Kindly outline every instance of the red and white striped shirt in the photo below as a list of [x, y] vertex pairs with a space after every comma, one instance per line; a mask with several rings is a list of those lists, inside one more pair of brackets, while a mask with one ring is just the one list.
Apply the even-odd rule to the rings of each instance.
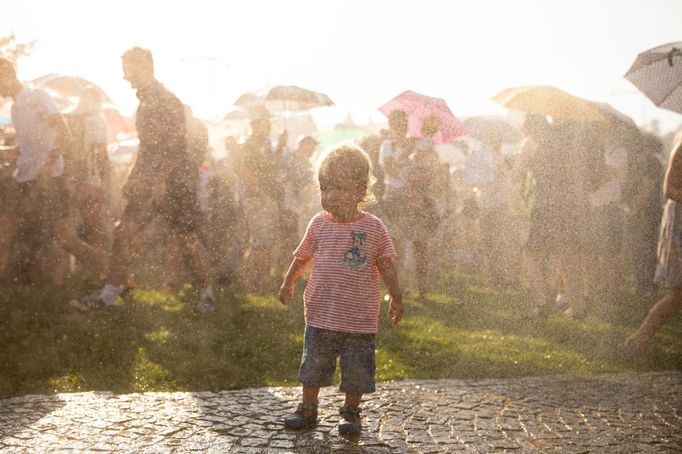
[[370, 213], [362, 212], [360, 217], [353, 221], [343, 222], [335, 220], [329, 213], [323, 211], [312, 217], [303, 240], [293, 254], [297, 259], [305, 261], [313, 259], [312, 271], [304, 293], [304, 308], [306, 324], [313, 327], [343, 332], [373, 334], [377, 333], [381, 301], [380, 294], [380, 277], [377, 263], [379, 258], [391, 258], [396, 256], [388, 231], [381, 220]]

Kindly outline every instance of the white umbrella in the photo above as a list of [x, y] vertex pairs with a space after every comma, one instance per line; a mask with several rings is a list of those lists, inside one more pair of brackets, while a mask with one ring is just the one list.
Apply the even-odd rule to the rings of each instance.
[[675, 112], [682, 113], [682, 42], [676, 42], [660, 46], [640, 53], [630, 69], [626, 73], [625, 78], [633, 84], [658, 106]]
[[279, 85], [271, 88], [267, 88], [243, 94], [235, 101], [234, 105], [247, 110], [252, 110], [259, 107], [264, 107], [273, 112], [300, 112], [319, 107], [330, 106], [334, 104], [332, 100], [326, 94], [317, 92], [296, 86], [291, 86]]

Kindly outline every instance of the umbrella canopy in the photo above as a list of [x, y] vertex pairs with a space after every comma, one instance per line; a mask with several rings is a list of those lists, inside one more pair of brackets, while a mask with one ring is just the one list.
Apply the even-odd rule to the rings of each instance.
[[658, 106], [675, 112], [682, 113], [682, 42], [674, 42], [651, 49], [639, 54], [635, 61], [625, 75], [626, 79], [632, 83]]
[[325, 94], [317, 92], [296, 86], [279, 85], [274, 87], [259, 90], [243, 94], [235, 101], [234, 105], [249, 110], [262, 106], [273, 112], [299, 112], [321, 107], [330, 106], [334, 104], [332, 100]]
[[598, 108], [610, 127], [619, 131], [640, 131], [633, 119], [617, 110], [607, 103], [599, 103], [595, 102], [594, 105]]
[[462, 121], [462, 125], [466, 130], [468, 136], [486, 142], [497, 139], [504, 143], [514, 143], [520, 141], [522, 138], [520, 131], [514, 127], [502, 117], [498, 116], [478, 116], [466, 118]]
[[30, 81], [32, 84], [46, 90], [52, 97], [55, 101], [59, 109], [63, 111], [72, 111], [78, 103], [81, 95], [86, 88], [90, 87], [100, 94], [102, 101], [102, 112], [112, 134], [115, 136], [120, 134], [125, 135], [132, 133], [135, 129], [133, 122], [128, 118], [124, 117], [112, 103], [108, 95], [97, 85], [81, 77], [56, 74], [49, 74]]
[[80, 97], [81, 93], [86, 87], [91, 86], [99, 92], [103, 102], [108, 103], [112, 102], [108, 95], [100, 87], [86, 79], [78, 76], [73, 76], [58, 74], [49, 74], [35, 79], [31, 83], [39, 87], [52, 89], [56, 91], [61, 95], [65, 97]]
[[507, 89], [490, 98], [508, 109], [551, 116], [555, 119], [569, 119], [593, 121], [605, 121], [598, 108], [588, 101], [570, 94], [551, 86], [528, 86]]
[[437, 117], [441, 121], [441, 126], [438, 132], [434, 135], [433, 139], [435, 143], [446, 143], [464, 134], [465, 130], [462, 126], [458, 118], [452, 113], [444, 100], [440, 98], [436, 98], [410, 91], [405, 91], [379, 108], [382, 113], [387, 116], [394, 110], [401, 110], [405, 112], [408, 118], [408, 134], [412, 137], [421, 137], [421, 131], [423, 120], [428, 117], [433, 116]]

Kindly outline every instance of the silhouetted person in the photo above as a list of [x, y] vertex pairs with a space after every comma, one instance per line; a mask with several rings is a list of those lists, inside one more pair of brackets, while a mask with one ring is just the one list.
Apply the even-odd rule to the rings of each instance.
[[407, 137], [408, 118], [405, 112], [401, 110], [394, 110], [389, 113], [388, 120], [389, 128], [380, 146], [379, 161], [383, 168], [385, 188], [382, 203], [382, 213], [388, 229], [391, 234], [398, 258], [397, 267], [401, 269], [404, 252], [404, 231], [408, 223], [406, 217], [405, 170], [413, 145], [413, 141]]
[[136, 116], [136, 126], [140, 143], [137, 159], [123, 190], [127, 203], [115, 232], [108, 282], [99, 293], [81, 300], [72, 300], [71, 304], [81, 309], [100, 307], [113, 307], [117, 298], [123, 291], [128, 283], [130, 266], [139, 248], [139, 241], [142, 232], [155, 215], [160, 215], [167, 222], [172, 241], [182, 245], [183, 251], [190, 257], [199, 278], [201, 289], [201, 301], [198, 308], [201, 312], [213, 311], [215, 306], [206, 251], [199, 238], [200, 218], [196, 189], [198, 172], [187, 150], [185, 113], [182, 102], [154, 78], [153, 54], [148, 50], [136, 47], [129, 50], [122, 56], [123, 76], [137, 92], [137, 96], [140, 101]]
[[0, 96], [13, 98], [12, 117], [16, 133], [16, 139], [19, 146], [19, 154], [16, 164], [15, 178], [18, 184], [18, 191], [21, 202], [17, 204], [17, 220], [21, 223], [20, 232], [32, 247], [27, 258], [30, 266], [34, 264], [36, 254], [40, 248], [42, 227], [52, 234], [57, 245], [73, 255], [85, 264], [96, 279], [103, 271], [103, 252], [82, 241], [78, 237], [70, 210], [69, 197], [64, 174], [64, 160], [63, 155], [70, 136], [68, 127], [51, 98], [44, 90], [25, 87], [19, 82], [13, 64], [5, 59], [0, 58]]
[[[432, 138], [440, 129], [441, 123], [437, 117], [430, 116], [424, 119], [421, 131], [422, 137], [415, 144], [403, 171], [405, 186], [405, 210], [404, 216], [406, 223], [403, 228], [404, 239], [412, 242], [415, 264], [415, 271], [418, 294], [421, 302], [428, 302], [427, 293], [430, 287], [430, 271], [429, 262], [432, 257], [429, 254], [429, 243], [433, 243], [440, 221], [440, 214], [438, 210], [438, 187], [437, 183], [440, 179], [441, 167], [439, 158], [435, 150]], [[441, 192], [440, 196], [445, 197]]]
[[262, 107], [252, 113], [251, 125], [251, 135], [241, 147], [242, 155], [241, 172], [240, 177], [243, 184], [243, 208], [249, 232], [249, 246], [244, 258], [244, 271], [242, 279], [246, 291], [255, 293], [271, 291], [279, 277], [271, 276], [271, 269], [275, 263], [276, 251], [272, 246], [279, 241], [279, 224], [284, 192], [279, 180], [278, 172], [281, 161], [283, 147], [286, 142], [286, 134], [281, 136], [276, 148], [273, 148], [270, 137], [271, 129], [270, 113]]
[[638, 148], [630, 155], [629, 169], [625, 187], [626, 215], [626, 235], [627, 245], [625, 249], [632, 267], [637, 292], [643, 296], [650, 297], [654, 295], [656, 289], [653, 279], [657, 263], [656, 248], [658, 236], [658, 228], [661, 219], [662, 193], [662, 184], [664, 173], [664, 169], [657, 156], [663, 151], [663, 145], [659, 138], [651, 134], [645, 134], [641, 139]]
[[[107, 245], [108, 199], [111, 189], [110, 183], [111, 171], [107, 151], [107, 145], [109, 141], [109, 129], [102, 112], [102, 99], [99, 91], [91, 86], [83, 90], [78, 104], [73, 112], [66, 117], [72, 133], [72, 145], [67, 156], [66, 174], [70, 179], [69, 183], [72, 190], [73, 209], [77, 211], [73, 213], [74, 217], [80, 215], [82, 232], [85, 241], [101, 253], [101, 262], [106, 260]], [[102, 285], [105, 275], [97, 275], [93, 281], [94, 285]]]

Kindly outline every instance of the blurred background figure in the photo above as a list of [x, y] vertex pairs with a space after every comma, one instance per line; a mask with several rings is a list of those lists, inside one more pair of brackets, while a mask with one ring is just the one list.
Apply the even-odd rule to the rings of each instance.
[[509, 209], [512, 190], [512, 173], [511, 164], [501, 153], [501, 140], [496, 137], [491, 137], [487, 143], [480, 142], [479, 156], [489, 163], [489, 179], [480, 182], [477, 186], [476, 201], [479, 209], [480, 249], [484, 268], [492, 286], [496, 288], [504, 288], [514, 284], [514, 273], [512, 269], [510, 229]]
[[[317, 208], [313, 164], [312, 160], [317, 150], [318, 142], [311, 136], [303, 136], [298, 138], [295, 149], [288, 153], [284, 153], [281, 172], [284, 196], [280, 226], [284, 244], [292, 247], [285, 247], [284, 250], [293, 250], [304, 233], [308, 221]], [[286, 263], [290, 262], [290, 257], [286, 257]]]
[[274, 268], [277, 259], [275, 246], [279, 239], [279, 227], [284, 191], [278, 174], [287, 138], [284, 133], [274, 148], [270, 139], [271, 128], [270, 113], [263, 108], [253, 110], [250, 123], [251, 133], [247, 139], [241, 146], [240, 177], [243, 189], [243, 207], [249, 235], [248, 248], [244, 254], [243, 271], [240, 275], [245, 292], [261, 294], [260, 293], [273, 291], [279, 283], [280, 278]]
[[409, 155], [412, 151], [413, 141], [407, 137], [407, 114], [401, 110], [394, 110], [389, 113], [388, 122], [389, 127], [380, 146], [379, 162], [383, 168], [385, 189], [381, 204], [384, 216], [384, 221], [391, 235], [397, 254], [397, 267], [400, 273], [404, 264], [405, 256], [405, 230], [408, 224], [407, 218], [408, 214], [405, 190], [406, 183], [405, 172]]
[[424, 118], [422, 129], [422, 138], [416, 141], [403, 171], [405, 186], [406, 211], [404, 215], [407, 222], [403, 231], [404, 239], [411, 242], [413, 249], [418, 297], [423, 302], [429, 302], [427, 293], [431, 287], [430, 275], [433, 270], [429, 263], [433, 258], [428, 251], [433, 245], [441, 219], [438, 198], [443, 197], [442, 168], [439, 158], [434, 147], [433, 137], [439, 130], [441, 126], [440, 120], [436, 116]]
[[107, 149], [110, 138], [109, 128], [102, 112], [102, 100], [100, 91], [92, 87], [86, 87], [82, 93], [78, 104], [72, 113], [66, 116], [72, 135], [72, 143], [66, 158], [66, 173], [69, 178], [69, 188], [72, 195], [74, 214], [80, 221], [79, 229], [82, 239], [99, 253], [102, 264], [99, 274], [91, 276], [94, 286], [102, 286], [106, 271], [106, 262], [110, 240], [109, 214], [108, 209], [111, 190], [111, 171]]
[[[187, 153], [189, 158], [187, 172], [196, 176], [194, 184], [199, 207], [198, 217], [200, 239], [204, 244], [207, 226], [206, 219], [209, 204], [207, 187], [207, 183], [210, 176], [208, 170], [205, 166], [209, 151], [209, 136], [208, 129], [202, 120], [194, 117], [191, 106], [184, 104], [184, 111], [186, 126]], [[164, 270], [164, 280], [163, 287], [165, 291], [172, 292], [177, 286], [177, 274], [184, 260], [193, 258], [183, 254], [183, 246], [181, 237], [166, 231]], [[200, 285], [204, 276], [197, 276]]]
[[529, 221], [529, 230], [526, 248], [527, 271], [533, 297], [533, 306], [529, 316], [534, 318], [546, 316], [549, 309], [549, 288], [550, 276], [558, 274], [563, 281], [570, 307], [563, 313], [570, 317], [584, 317], [586, 309], [583, 288], [582, 258], [587, 227], [587, 203], [582, 172], [578, 163], [583, 162], [579, 156], [570, 156], [574, 145], [576, 126], [569, 123], [562, 125], [550, 125], [542, 115], [528, 115], [522, 129], [527, 138], [523, 145], [516, 176], [521, 180], [529, 176], [532, 180], [532, 202]]
[[662, 213], [662, 186], [664, 170], [660, 160], [663, 152], [663, 144], [658, 137], [650, 133], [644, 133], [636, 144], [640, 145], [631, 153], [628, 163], [628, 174], [624, 190], [625, 208], [625, 230], [624, 235], [626, 259], [634, 278], [637, 294], [649, 298], [655, 294], [656, 288], [653, 278], [655, 272], [657, 260], [656, 253], [656, 245], [658, 238], [658, 229]]
[[[0, 97], [13, 97], [12, 117], [19, 149], [15, 173], [17, 202], [15, 206], [14, 224], [10, 223], [10, 228], [17, 227], [12, 237], [19, 235], [20, 243], [27, 247], [22, 253], [20, 278], [26, 282], [35, 283], [43, 276], [50, 274], [57, 284], [61, 284], [60, 276], [54, 272], [59, 269], [58, 262], [64, 251], [72, 254], [90, 270], [93, 276], [101, 276], [103, 267], [102, 253], [80, 239], [77, 234], [64, 170], [64, 155], [70, 142], [70, 134], [67, 124], [49, 95], [43, 90], [23, 86], [19, 81], [13, 65], [7, 60], [0, 57]], [[45, 269], [39, 269], [39, 255], [46, 258]]]

